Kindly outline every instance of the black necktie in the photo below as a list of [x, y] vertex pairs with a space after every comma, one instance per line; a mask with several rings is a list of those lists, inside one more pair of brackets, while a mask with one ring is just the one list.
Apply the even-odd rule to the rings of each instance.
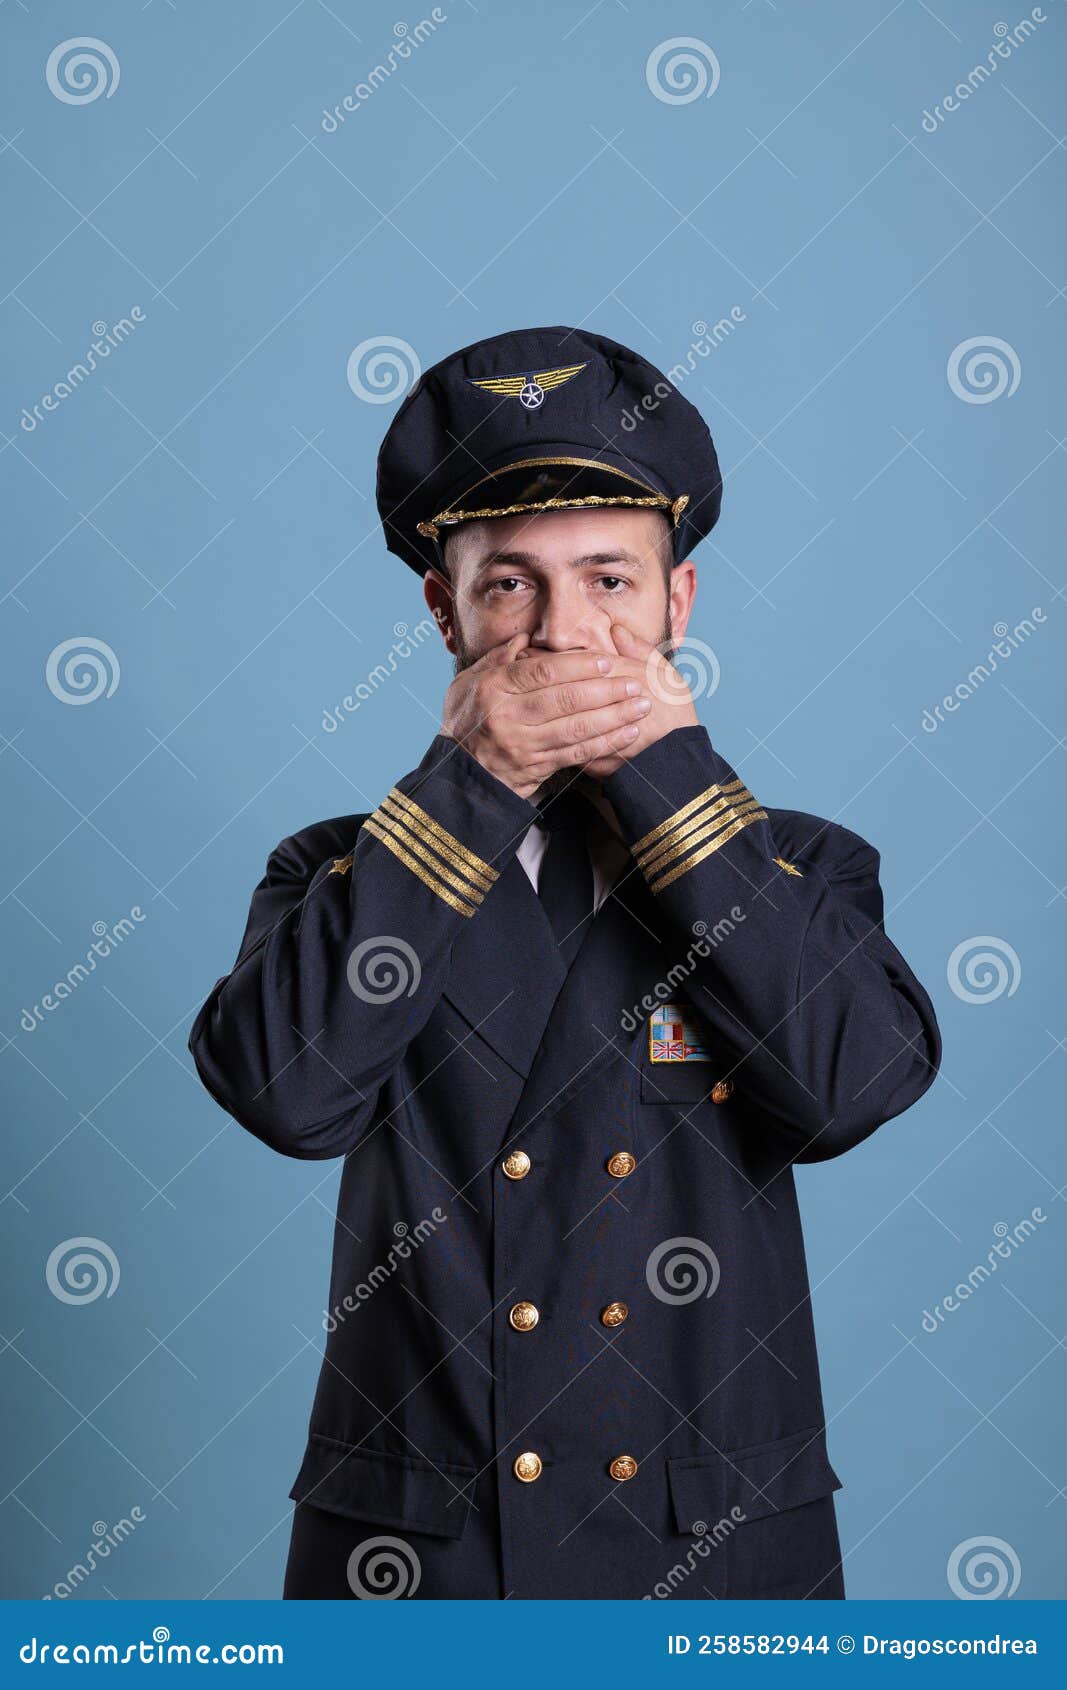
[[564, 963], [569, 966], [586, 935], [593, 916], [594, 886], [587, 836], [592, 810], [587, 800], [569, 789], [542, 806], [538, 821], [549, 833], [549, 840], [541, 862], [538, 878], [538, 893], [555, 935]]

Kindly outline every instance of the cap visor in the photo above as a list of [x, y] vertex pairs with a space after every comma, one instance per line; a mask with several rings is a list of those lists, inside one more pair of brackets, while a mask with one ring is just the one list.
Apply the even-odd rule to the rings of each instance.
[[600, 458], [585, 457], [563, 450], [556, 452], [551, 449], [513, 461], [483, 475], [433, 517], [417, 524], [421, 535], [438, 539], [440, 531], [461, 522], [559, 509], [620, 505], [660, 509], [676, 520], [688, 498], [674, 498], [642, 476]]

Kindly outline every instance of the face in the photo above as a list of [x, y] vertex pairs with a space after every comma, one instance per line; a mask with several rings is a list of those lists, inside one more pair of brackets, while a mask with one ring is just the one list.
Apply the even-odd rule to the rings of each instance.
[[684, 634], [695, 593], [695, 568], [687, 561], [665, 572], [664, 557], [670, 558], [668, 526], [661, 512], [614, 507], [593, 507], [462, 523], [448, 539], [447, 559], [451, 580], [431, 569], [425, 579], [425, 595], [460, 670], [521, 632], [528, 636], [530, 650], [615, 650], [610, 633], [611, 621], [619, 620], [651, 643], [678, 641]]

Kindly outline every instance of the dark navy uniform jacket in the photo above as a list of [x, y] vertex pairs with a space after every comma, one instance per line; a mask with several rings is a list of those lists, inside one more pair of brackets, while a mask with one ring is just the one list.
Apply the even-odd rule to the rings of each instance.
[[522, 1597], [782, 1597], [843, 1595], [809, 1292], [792, 1165], [841, 1155], [914, 1102], [931, 1084], [941, 1053], [932, 1003], [884, 932], [876, 850], [843, 827], [790, 811], [761, 809], [699, 727], [682, 727], [642, 751], [602, 785], [634, 859], [601, 906], [569, 972], [516, 850], [537, 812], [444, 735], [371, 815], [323, 821], [282, 842], [255, 892], [239, 959], [202, 1008], [189, 1040], [202, 1080], [220, 1104], [267, 1145], [296, 1158], [343, 1158], [325, 1357], [301, 1466], [288, 1595], [364, 1594], [348, 1555], [387, 1538], [410, 1563], [407, 1594]]

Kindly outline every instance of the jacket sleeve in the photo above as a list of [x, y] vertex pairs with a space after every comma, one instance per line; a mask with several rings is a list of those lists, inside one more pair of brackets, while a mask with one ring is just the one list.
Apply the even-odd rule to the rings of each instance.
[[884, 932], [877, 852], [857, 835], [833, 824], [823, 824], [817, 848], [797, 864], [782, 855], [767, 813], [714, 749], [704, 727], [678, 728], [623, 765], [604, 785], [633, 856], [679, 939], [693, 949], [693, 933], [712, 935], [701, 943], [687, 990], [724, 1058], [723, 1073], [781, 1129], [793, 1160], [818, 1160], [841, 1154], [916, 1101], [932, 1083], [942, 1054], [936, 1018], [929, 997]]
[[352, 819], [352, 848], [344, 857], [314, 860], [314, 835], [323, 851], [321, 828], [285, 841], [273, 852], [253, 897], [245, 936], [233, 972], [218, 982], [192, 1027], [189, 1043], [199, 1075], [212, 1096], [247, 1129], [278, 1150], [301, 1159], [340, 1156], [353, 1149], [371, 1121], [379, 1089], [427, 1021], [443, 989], [452, 942], [467, 921], [478, 920], [495, 882], [525, 834], [535, 811], [452, 740], [438, 735], [418, 769], [401, 780], [361, 826]]

